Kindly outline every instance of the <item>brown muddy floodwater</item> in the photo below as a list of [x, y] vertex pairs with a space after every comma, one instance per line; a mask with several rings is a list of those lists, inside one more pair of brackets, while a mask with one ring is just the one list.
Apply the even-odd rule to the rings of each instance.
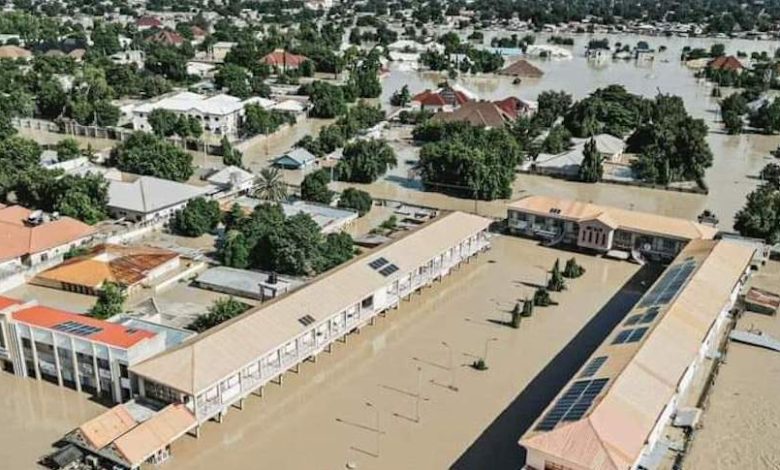
[[47, 383], [19, 377], [0, 371], [0, 444], [0, 468], [11, 470], [35, 469], [38, 458], [52, 451], [51, 444], [85, 421], [100, 414], [104, 409], [101, 405], [89, 400], [88, 396], [75, 391]]
[[[554, 296], [561, 305], [538, 310], [516, 330], [495, 322], [508, 320], [508, 312], [517, 300], [532, 295], [534, 283], [544, 282], [547, 270], [562, 252], [537, 246], [528, 240], [496, 236], [493, 248], [443, 281], [402, 304], [401, 308], [334, 348], [333, 354], [321, 354], [316, 363], [306, 363], [299, 372], [286, 374], [283, 386], [268, 385], [263, 398], [250, 397], [242, 410], [232, 409], [222, 424], [208, 423], [202, 430], [200, 439], [185, 437], [173, 447], [173, 458], [165, 469], [343, 469], [350, 461], [360, 469], [438, 469], [450, 467], [531, 381], [638, 269], [635, 265], [589, 257], [577, 257], [587, 270], [586, 276], [571, 283], [568, 291]], [[490, 339], [487, 362], [490, 370], [479, 373], [466, 365], [484, 354], [486, 341]], [[519, 450], [509, 434], [501, 433], [515, 451]], [[417, 411], [418, 379], [420, 392], [419, 423]], [[442, 342], [452, 347], [452, 369], [449, 350]], [[379, 413], [378, 439], [376, 409]], [[457, 392], [447, 387], [454, 383]]]
[[[706, 208], [715, 211], [721, 221], [721, 228], [730, 230], [735, 212], [742, 207], [745, 197], [757, 184], [755, 177], [763, 166], [773, 160], [768, 153], [780, 144], [779, 136], [750, 135], [730, 136], [721, 132], [717, 101], [710, 97], [711, 85], [695, 78], [694, 73], [678, 60], [683, 46], [710, 48], [713, 43], [724, 42], [728, 53], [762, 51], [773, 54], [778, 43], [765, 41], [733, 40], [726, 41], [702, 38], [660, 38], [631, 35], [609, 35], [610, 44], [620, 42], [633, 46], [640, 40], [647, 41], [654, 48], [664, 45], [668, 50], [658, 54], [655, 61], [643, 65], [632, 61], [609, 61], [598, 64], [585, 59], [583, 53], [589, 36], [577, 35], [572, 50], [574, 57], [570, 60], [530, 60], [546, 73], [541, 79], [524, 79], [520, 85], [512, 85], [512, 77], [490, 76], [457, 78], [456, 82], [476, 93], [483, 99], [500, 99], [511, 95], [533, 100], [544, 90], [564, 90], [580, 100], [598, 88], [613, 84], [623, 84], [629, 92], [651, 97], [659, 92], [682, 96], [691, 115], [706, 121], [710, 128], [708, 140], [714, 155], [714, 163], [707, 173], [706, 180], [710, 190], [709, 195], [703, 196], [606, 184], [583, 184], [535, 176], [520, 175], [516, 180], [514, 197], [530, 194], [554, 195], [689, 218], [693, 218]], [[441, 74], [404, 71], [402, 66], [393, 63], [390, 76], [383, 82], [382, 102], [387, 106], [391, 93], [407, 84], [413, 94], [428, 88], [434, 88], [444, 78]], [[397, 197], [412, 199], [424, 203], [429, 196], [412, 195], [403, 183], [394, 180], [395, 191], [386, 187], [385, 182], [378, 182], [378, 192], [385, 194], [395, 192]], [[543, 43], [547, 36], [537, 35], [537, 43]], [[508, 64], [514, 57], [506, 57]], [[431, 202], [438, 200], [431, 196]]]

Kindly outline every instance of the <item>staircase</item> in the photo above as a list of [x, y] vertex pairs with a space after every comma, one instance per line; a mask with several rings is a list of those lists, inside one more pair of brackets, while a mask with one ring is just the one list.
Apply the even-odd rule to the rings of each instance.
[[632, 249], [631, 252], [631, 259], [635, 262], [641, 266], [645, 264], [646, 264], [646, 260], [638, 249]]
[[555, 235], [549, 239], [542, 242], [542, 245], [546, 247], [551, 247], [555, 246], [561, 242], [565, 237], [565, 232], [566, 231], [562, 230]]

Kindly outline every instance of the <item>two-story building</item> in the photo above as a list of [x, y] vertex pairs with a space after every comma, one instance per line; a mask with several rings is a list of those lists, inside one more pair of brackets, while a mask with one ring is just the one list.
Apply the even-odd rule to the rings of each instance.
[[581, 249], [623, 257], [631, 256], [638, 260], [645, 258], [667, 260], [674, 258], [689, 241], [697, 239], [713, 239], [718, 231], [714, 227], [683, 219], [571, 200], [542, 196], [530, 196], [508, 204], [507, 222], [509, 233], [540, 239], [550, 246], [559, 244], [573, 246]]

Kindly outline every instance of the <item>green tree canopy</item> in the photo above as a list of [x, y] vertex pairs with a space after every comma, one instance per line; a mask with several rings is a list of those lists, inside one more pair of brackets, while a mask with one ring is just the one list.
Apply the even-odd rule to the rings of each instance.
[[112, 150], [112, 159], [116, 167], [123, 171], [143, 175], [147, 175], [177, 181], [185, 181], [193, 174], [192, 155], [171, 143], [155, 135], [141, 132], [137, 132]]
[[320, 169], [306, 175], [301, 185], [301, 197], [305, 200], [325, 204], [330, 204], [333, 198], [334, 193], [327, 187], [330, 181], [330, 177], [328, 171], [324, 169]]
[[178, 234], [190, 237], [197, 237], [215, 230], [221, 219], [221, 213], [218, 201], [198, 197], [189, 201], [184, 208], [176, 212], [170, 223], [173, 231]]

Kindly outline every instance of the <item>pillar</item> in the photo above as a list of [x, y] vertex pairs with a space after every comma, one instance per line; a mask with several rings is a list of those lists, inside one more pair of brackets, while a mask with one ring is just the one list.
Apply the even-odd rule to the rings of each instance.
[[39, 381], [41, 378], [40, 369], [38, 359], [36, 343], [35, 336], [35, 329], [30, 327], [30, 336], [31, 346], [33, 357], [33, 362], [35, 377]]
[[73, 339], [71, 336], [70, 340], [71, 352], [74, 375], [74, 379], [76, 384], [77, 391], [81, 392], [80, 373], [78, 368], [77, 355], [76, 357], [75, 344]]
[[57, 373], [58, 384], [60, 387], [63, 386], [63, 382], [62, 375], [61, 365], [59, 357], [59, 352], [58, 352], [56, 335], [52, 331], [51, 337], [52, 335], [53, 350], [54, 352], [55, 362]]

